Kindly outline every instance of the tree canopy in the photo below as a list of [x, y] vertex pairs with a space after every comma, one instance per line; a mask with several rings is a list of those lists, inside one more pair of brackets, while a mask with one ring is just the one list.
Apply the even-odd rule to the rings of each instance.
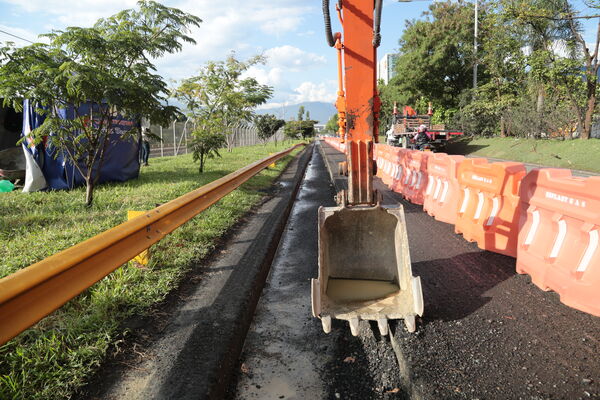
[[[47, 136], [50, 144], [71, 161], [84, 178], [87, 184], [86, 205], [92, 205], [94, 185], [97, 181], [105, 153], [115, 128], [123, 119], [136, 120], [147, 116], [152, 122], [163, 123], [177, 115], [177, 108], [167, 105], [167, 84], [157, 73], [152, 60], [169, 53], [180, 51], [184, 43], [195, 43], [189, 35], [189, 28], [200, 25], [200, 19], [175, 8], [167, 7], [153, 1], [142, 0], [137, 3], [137, 8], [124, 10], [111, 17], [99, 20], [91, 28], [71, 27], [44, 35], [49, 40], [48, 44], [38, 43], [18, 48], [10, 43], [0, 48], [0, 97], [4, 98], [4, 104], [21, 110], [24, 98], [37, 105], [37, 112], [45, 117], [43, 124], [30, 133], [37, 143]], [[59, 110], [72, 108], [74, 114], [71, 120], [61, 119]], [[81, 113], [81, 105], [87, 105], [85, 115]], [[140, 134], [134, 127], [128, 135]]]
[[[386, 123], [395, 102], [418, 109], [428, 101], [432, 102], [437, 115], [443, 116], [444, 122], [469, 133], [531, 136], [536, 137], [567, 136], [578, 135], [582, 138], [588, 138], [598, 110], [596, 98], [598, 82], [598, 44], [588, 45], [583, 38], [582, 18], [600, 21], [599, 15], [585, 15], [577, 12], [570, 0], [479, 0], [479, 38], [477, 52], [474, 51], [474, 11], [472, 3], [460, 0], [433, 3], [421, 19], [409, 21], [400, 42], [399, 57], [396, 66], [396, 76], [386, 85], [380, 84], [382, 107], [382, 123]], [[472, 88], [474, 63], [478, 64], [478, 88]], [[589, 7], [598, 9], [598, 2], [593, 0], [586, 3]]]
[[220, 134], [224, 135], [228, 150], [232, 150], [234, 129], [239, 123], [250, 122], [254, 115], [254, 110], [256, 106], [263, 104], [272, 96], [272, 87], [260, 84], [255, 78], [245, 77], [244, 73], [252, 66], [264, 62], [264, 57], [256, 56], [244, 61], [238, 59], [232, 53], [225, 61], [210, 61], [203, 66], [197, 75], [183, 80], [173, 94], [177, 98], [185, 104], [188, 115], [196, 122], [199, 130], [209, 129], [214, 120], [220, 121]]

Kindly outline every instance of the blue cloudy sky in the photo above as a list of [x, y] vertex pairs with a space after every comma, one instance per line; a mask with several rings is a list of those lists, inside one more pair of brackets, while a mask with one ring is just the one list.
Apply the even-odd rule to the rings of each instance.
[[[254, 66], [250, 73], [262, 83], [270, 84], [276, 89], [269, 105], [292, 104], [307, 101], [319, 101], [334, 102], [336, 92], [336, 52], [327, 46], [324, 39], [321, 0], [167, 0], [165, 4], [199, 16], [205, 22], [191, 33], [198, 45], [188, 46], [182, 52], [157, 60], [158, 71], [167, 79], [179, 79], [192, 76], [205, 61], [222, 59], [233, 50], [242, 58], [262, 53], [268, 57], [267, 65]], [[89, 26], [98, 18], [111, 15], [122, 9], [135, 6], [135, 0], [0, 0], [0, 29], [30, 40], [35, 40], [38, 34], [70, 26]], [[393, 0], [384, 0], [382, 27], [383, 40], [379, 51], [379, 55], [396, 50], [406, 20], [418, 18], [431, 2], [399, 3]], [[593, 43], [596, 21], [587, 21], [586, 26], [586, 40]], [[11, 40], [18, 44], [26, 43], [0, 32], [0, 41]], [[586, 10], [582, 0], [576, 0], [579, 9]], [[339, 29], [334, 17], [334, 30]]]

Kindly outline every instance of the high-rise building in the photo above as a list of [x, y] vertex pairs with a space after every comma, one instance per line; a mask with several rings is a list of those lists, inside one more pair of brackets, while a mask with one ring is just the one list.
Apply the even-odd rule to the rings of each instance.
[[398, 54], [390, 54], [386, 54], [379, 60], [377, 68], [377, 78], [382, 80], [386, 85], [395, 74], [395, 68], [398, 57]]

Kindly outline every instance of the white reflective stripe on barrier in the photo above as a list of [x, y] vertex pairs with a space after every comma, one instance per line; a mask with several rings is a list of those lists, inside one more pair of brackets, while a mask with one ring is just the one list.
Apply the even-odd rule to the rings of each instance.
[[530, 245], [532, 242], [536, 234], [540, 221], [540, 215], [539, 211], [536, 210], [531, 213], [532, 215], [533, 221], [527, 236], [524, 242], [524, 245]]
[[416, 185], [416, 189], [419, 189], [421, 185], [422, 179], [422, 172], [419, 171], [418, 174], [418, 179]]
[[407, 169], [406, 172], [406, 177], [404, 183], [404, 185], [407, 185], [409, 181], [411, 174], [412, 171], [409, 169]]
[[500, 205], [499, 199], [498, 197], [494, 197], [493, 200], [493, 204], [491, 213], [486, 224], [487, 226], [491, 226], [499, 210], [499, 203]]
[[432, 193], [431, 192], [433, 187], [434, 181], [433, 179], [430, 179], [427, 186], [425, 195], [428, 196]]
[[437, 199], [441, 189], [442, 183], [440, 178], [436, 178], [436, 187], [433, 198], [435, 200]]
[[447, 180], [445, 180], [443, 181], [444, 187], [440, 200], [438, 201], [442, 204], [444, 203], [448, 192], [449, 186], [449, 184]]
[[599, 237], [598, 231], [599, 230], [595, 229], [589, 232], [589, 240], [587, 248], [581, 261], [576, 271], [579, 272], [585, 272], [587, 269], [591, 261], [591, 259], [598, 247]]
[[549, 257], [552, 258], [556, 258], [562, 246], [567, 233], [567, 226], [566, 221], [562, 219], [558, 221], [559, 232], [558, 233], [551, 252]]
[[395, 180], [400, 180], [402, 176], [402, 170], [403, 172], [402, 166], [398, 165], [397, 174], [395, 178], [397, 179]]
[[411, 187], [414, 187], [416, 183], [418, 177], [416, 172], [413, 172], [412, 176], [412, 180], [410, 184]]
[[465, 212], [467, 207], [470, 195], [470, 189], [466, 188], [463, 189], [464, 192], [464, 196], [463, 201], [461, 207], [459, 211], [461, 214]]
[[484, 196], [482, 192], [479, 192], [478, 195], [478, 202], [476, 211], [473, 218], [476, 220], [477, 220], [480, 218], [481, 214], [484, 204]]

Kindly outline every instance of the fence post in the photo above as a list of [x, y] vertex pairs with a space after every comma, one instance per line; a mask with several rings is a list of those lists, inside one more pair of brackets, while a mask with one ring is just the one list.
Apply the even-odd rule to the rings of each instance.
[[176, 128], [176, 120], [174, 120], [173, 123], [173, 155], [176, 156], [177, 154], [177, 147]]
[[161, 124], [160, 129], [161, 147], [161, 157], [165, 156], [164, 155], [164, 148], [163, 133], [163, 129]]

